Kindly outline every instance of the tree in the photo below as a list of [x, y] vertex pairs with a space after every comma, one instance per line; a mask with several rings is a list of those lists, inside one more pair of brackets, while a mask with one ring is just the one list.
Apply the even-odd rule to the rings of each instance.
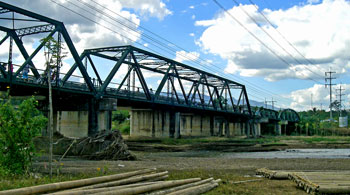
[[341, 109], [341, 105], [339, 101], [337, 100], [333, 101], [330, 105], [330, 108], [333, 108], [338, 111]]
[[[49, 160], [50, 178], [52, 175], [52, 164], [53, 136], [53, 114], [52, 95], [52, 91], [51, 78], [55, 78], [56, 82], [60, 81], [59, 80], [58, 75], [59, 66], [60, 68], [62, 65], [62, 59], [66, 56], [60, 52], [64, 49], [59, 41], [57, 41], [52, 37], [47, 37], [45, 38], [40, 41], [44, 43], [44, 49], [46, 61], [46, 75], [49, 88], [49, 119], [48, 130], [50, 143], [49, 150]], [[57, 73], [56, 75], [55, 72], [51, 71], [56, 69]]]
[[18, 106], [14, 106], [11, 102], [11, 98], [9, 98], [0, 103], [0, 172], [19, 174], [27, 173], [30, 166], [34, 152], [33, 138], [39, 133], [41, 129], [45, 127], [46, 119], [36, 108], [38, 103], [32, 96], [32, 98], [25, 100]]

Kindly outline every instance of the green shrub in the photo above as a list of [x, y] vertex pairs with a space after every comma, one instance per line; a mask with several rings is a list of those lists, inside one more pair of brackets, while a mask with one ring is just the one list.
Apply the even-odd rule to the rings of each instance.
[[33, 137], [35, 137], [46, 124], [47, 120], [36, 108], [37, 102], [34, 98], [32, 98], [25, 100], [17, 106], [14, 106], [11, 102], [10, 97], [9, 99], [0, 103], [0, 170], [0, 174], [4, 174], [8, 173], [15, 174], [22, 174], [27, 172], [32, 160], [34, 153]]

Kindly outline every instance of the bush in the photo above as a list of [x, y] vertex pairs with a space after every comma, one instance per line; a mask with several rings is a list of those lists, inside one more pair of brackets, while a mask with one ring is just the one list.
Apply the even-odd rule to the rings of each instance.
[[41, 129], [45, 127], [47, 120], [36, 108], [38, 102], [33, 98], [25, 100], [17, 106], [14, 106], [11, 102], [10, 98], [0, 103], [0, 170], [1, 174], [9, 173], [14, 174], [22, 174], [29, 171], [28, 169], [31, 163], [34, 152], [33, 138], [39, 133]]

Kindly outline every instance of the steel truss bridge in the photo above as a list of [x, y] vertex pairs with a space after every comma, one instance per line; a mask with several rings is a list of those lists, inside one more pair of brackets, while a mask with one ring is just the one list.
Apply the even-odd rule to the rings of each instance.
[[[289, 120], [298, 121], [299, 117], [295, 111], [289, 109], [281, 112], [280, 116], [276, 116], [276, 111], [266, 109], [258, 114], [253, 113], [249, 101], [248, 95], [244, 85], [228, 79], [221, 77], [164, 57], [129, 45], [122, 46], [87, 49], [79, 55], [63, 23], [55, 20], [5, 3], [0, 1], [0, 30], [3, 36], [0, 42], [0, 47], [4, 47], [5, 43], [9, 43], [7, 59], [2, 58], [0, 65], [0, 90], [4, 91], [10, 88], [13, 95], [47, 94], [48, 86], [44, 72], [42, 64], [34, 63], [37, 56], [42, 55], [44, 42], [32, 43], [33, 38], [38, 39], [53, 37], [60, 43], [65, 43], [67, 51], [72, 57], [71, 67], [68, 72], [62, 73], [57, 65], [56, 75], [53, 83], [54, 95], [64, 102], [61, 106], [70, 103], [78, 102], [82, 98], [100, 99], [111, 98], [118, 99], [118, 105], [152, 108], [172, 109], [179, 111], [216, 114], [241, 120], [249, 120], [260, 117], [269, 116], [278, 120]], [[24, 60], [19, 64], [13, 63], [13, 51], [16, 46]], [[29, 42], [37, 47], [30, 54], [24, 45]], [[23, 78], [22, 71], [29, 66], [31, 73], [28, 78]], [[158, 78], [155, 82], [149, 75]]]

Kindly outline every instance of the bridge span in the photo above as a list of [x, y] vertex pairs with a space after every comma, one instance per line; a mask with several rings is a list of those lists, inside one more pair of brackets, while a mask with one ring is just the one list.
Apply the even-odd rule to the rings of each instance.
[[[67, 48], [68, 55], [72, 57], [69, 70], [63, 73], [61, 65], [57, 65], [52, 73], [54, 121], [55, 130], [69, 136], [81, 136], [92, 135], [101, 130], [111, 128], [111, 112], [119, 107], [127, 107], [131, 112], [131, 135], [140, 136], [167, 137], [224, 135], [229, 136], [240, 135], [257, 136], [261, 134], [261, 123], [271, 123], [275, 125], [273, 132], [281, 134], [279, 125], [298, 122], [297, 113], [287, 110], [275, 118], [274, 112], [266, 109], [261, 109], [254, 113], [249, 103], [248, 95], [244, 85], [234, 81], [207, 72], [130, 45], [87, 49], [79, 55], [63, 23], [47, 17], [4, 3], [0, 1], [0, 29], [4, 36], [0, 41], [0, 45], [3, 50], [5, 43], [9, 43], [7, 59], [1, 58], [0, 69], [0, 91], [10, 90], [10, 94], [14, 96], [22, 96], [35, 95], [48, 96], [48, 84], [43, 64], [38, 59], [43, 52], [44, 42], [35, 42], [36, 48], [31, 54], [24, 46], [29, 42], [49, 37], [53, 37], [59, 44], [64, 43]], [[14, 62], [12, 57], [14, 48], [18, 49], [23, 60]], [[42, 111], [47, 111], [48, 103], [46, 99], [42, 102]], [[27, 67], [31, 70], [27, 78], [23, 73]], [[293, 117], [287, 117], [291, 112]]]

